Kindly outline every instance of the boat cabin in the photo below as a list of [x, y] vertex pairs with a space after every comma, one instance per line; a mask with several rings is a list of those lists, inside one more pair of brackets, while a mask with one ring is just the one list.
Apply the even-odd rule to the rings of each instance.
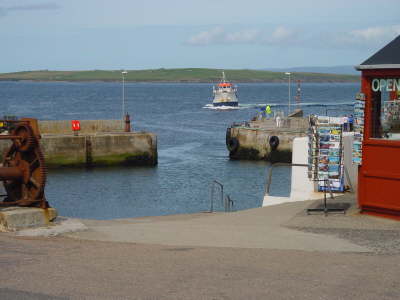
[[227, 83], [223, 82], [224, 83], [220, 83], [219, 82], [218, 87], [223, 87], [228, 88], [226, 87], [230, 87], [233, 85], [231, 83]]

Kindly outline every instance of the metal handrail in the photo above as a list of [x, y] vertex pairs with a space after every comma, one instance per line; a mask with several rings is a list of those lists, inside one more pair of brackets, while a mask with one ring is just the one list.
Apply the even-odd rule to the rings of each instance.
[[226, 195], [224, 198], [224, 188], [223, 184], [216, 180], [213, 180], [212, 185], [211, 183], [210, 203], [210, 208], [209, 212], [212, 213], [214, 210], [214, 189], [215, 185], [218, 185], [220, 188], [220, 195], [221, 205], [225, 206], [224, 207], [224, 211], [227, 212], [231, 212], [234, 205], [234, 201], [231, 199], [230, 195]]
[[210, 212], [213, 212], [214, 210], [214, 187], [216, 183], [221, 189], [221, 203], [223, 203], [223, 196], [224, 194], [223, 189], [223, 184], [219, 182], [216, 180], [215, 179], [212, 183], [211, 187], [210, 202]]
[[232, 211], [233, 205], [234, 207], [234, 202], [230, 197], [229, 195], [226, 195], [224, 203], [224, 206], [225, 212], [229, 212]]
[[[337, 111], [346, 112], [350, 112], [354, 111], [354, 108], [348, 109], [344, 108], [330, 109], [326, 108], [325, 111], [325, 115], [328, 116], [328, 111]], [[350, 107], [350, 104], [349, 105]]]
[[[308, 164], [301, 164], [283, 163], [275, 163], [270, 165], [272, 166], [270, 167], [267, 179], [264, 192], [264, 195], [269, 195], [271, 182], [272, 182], [272, 172], [275, 167], [282, 166], [291, 166], [308, 167]], [[348, 182], [351, 192], [354, 192], [354, 189], [351, 182], [350, 176], [346, 167], [343, 165], [344, 172], [346, 177], [347, 177]]]

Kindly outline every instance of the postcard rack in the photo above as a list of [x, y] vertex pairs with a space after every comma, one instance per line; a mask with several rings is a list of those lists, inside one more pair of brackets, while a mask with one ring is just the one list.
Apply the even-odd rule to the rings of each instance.
[[354, 105], [354, 134], [353, 143], [352, 160], [353, 164], [362, 164], [362, 147], [363, 135], [364, 121], [365, 99], [365, 95], [361, 93], [357, 93]]
[[340, 122], [340, 118], [336, 118], [321, 116], [310, 116], [310, 125], [308, 134], [309, 138], [309, 144], [308, 177], [316, 184], [318, 191], [324, 192], [324, 196], [323, 207], [317, 208], [307, 209], [307, 215], [311, 212], [323, 212], [326, 214], [330, 212], [345, 212], [344, 208], [338, 208], [328, 207], [327, 202], [327, 192], [329, 192], [332, 200], [334, 192], [344, 192], [343, 139], [342, 133], [344, 128]]
[[327, 189], [327, 186], [324, 182], [324, 180], [329, 180], [329, 185], [333, 193], [334, 192], [344, 192], [343, 158], [342, 124], [336, 121], [340, 118], [313, 116], [314, 120], [311, 122], [308, 135], [309, 135], [309, 159], [308, 163], [309, 167], [308, 172], [308, 177], [313, 181], [317, 182], [319, 191], [323, 191]]

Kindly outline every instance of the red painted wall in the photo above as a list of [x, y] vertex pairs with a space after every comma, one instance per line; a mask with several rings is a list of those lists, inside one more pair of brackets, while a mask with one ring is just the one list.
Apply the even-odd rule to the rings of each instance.
[[362, 71], [362, 76], [361, 89], [366, 97], [365, 109], [364, 132], [363, 151], [362, 164], [359, 168], [358, 201], [361, 211], [365, 213], [400, 219], [400, 140], [396, 140], [375, 139], [371, 138], [373, 125], [372, 122], [372, 96], [371, 81], [375, 78], [400, 78], [400, 69], [384, 69], [380, 70], [366, 70]]

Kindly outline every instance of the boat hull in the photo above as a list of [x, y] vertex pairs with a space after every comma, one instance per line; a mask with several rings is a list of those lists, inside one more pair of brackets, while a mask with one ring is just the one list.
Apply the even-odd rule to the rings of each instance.
[[231, 107], [238, 107], [238, 105], [239, 105], [237, 101], [232, 101], [228, 102], [213, 102], [213, 106], [216, 107], [228, 106]]

